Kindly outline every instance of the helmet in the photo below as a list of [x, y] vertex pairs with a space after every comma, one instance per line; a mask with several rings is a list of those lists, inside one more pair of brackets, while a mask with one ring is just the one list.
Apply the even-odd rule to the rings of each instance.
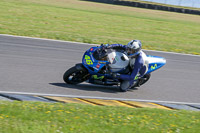
[[133, 57], [139, 54], [140, 54], [141, 50], [142, 44], [140, 40], [131, 40], [127, 45], [127, 53], [129, 57]]

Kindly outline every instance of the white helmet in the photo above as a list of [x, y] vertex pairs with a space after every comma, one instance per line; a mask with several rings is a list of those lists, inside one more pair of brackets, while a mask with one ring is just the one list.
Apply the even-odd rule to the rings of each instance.
[[131, 40], [127, 45], [127, 53], [129, 57], [133, 57], [139, 54], [140, 54], [142, 46], [142, 44], [140, 40]]

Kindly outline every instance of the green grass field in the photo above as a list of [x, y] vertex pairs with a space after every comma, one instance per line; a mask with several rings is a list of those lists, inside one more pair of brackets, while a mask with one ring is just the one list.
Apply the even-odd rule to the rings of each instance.
[[121, 6], [74, 0], [4, 0], [0, 0], [0, 34], [8, 34], [26, 36], [55, 39], [73, 41], [98, 44], [105, 43], [117, 43], [126, 44], [133, 39], [138, 39], [142, 41], [144, 50], [145, 49], [168, 51], [195, 54], [200, 54], [200, 16], [185, 14], [153, 10], [130, 7]]
[[175, 110], [171, 111], [167, 110], [156, 109], [140, 108], [135, 108], [135, 109], [123, 107], [102, 106], [98, 106], [75, 104], [52, 103], [32, 102], [20, 102], [16, 101], [12, 102], [0, 101], [0, 132], [3, 133], [147, 133], [151, 132], [156, 133], [198, 133], [200, 128], [200, 112], [196, 112], [179, 110], [180, 111]]

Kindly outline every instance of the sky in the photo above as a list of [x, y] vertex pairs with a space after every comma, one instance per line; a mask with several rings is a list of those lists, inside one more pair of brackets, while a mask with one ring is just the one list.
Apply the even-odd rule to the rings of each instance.
[[191, 7], [200, 8], [200, 0], [142, 0], [145, 1], [156, 2], [161, 3], [173, 5], [177, 5], [182, 6]]

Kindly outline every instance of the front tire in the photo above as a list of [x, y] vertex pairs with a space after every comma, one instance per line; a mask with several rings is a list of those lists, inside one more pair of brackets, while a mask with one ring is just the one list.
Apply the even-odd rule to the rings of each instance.
[[89, 75], [88, 71], [84, 68], [83, 67], [80, 69], [78, 70], [75, 66], [71, 68], [66, 71], [63, 76], [63, 80], [68, 84], [78, 84], [87, 80], [88, 78], [89, 80]]

